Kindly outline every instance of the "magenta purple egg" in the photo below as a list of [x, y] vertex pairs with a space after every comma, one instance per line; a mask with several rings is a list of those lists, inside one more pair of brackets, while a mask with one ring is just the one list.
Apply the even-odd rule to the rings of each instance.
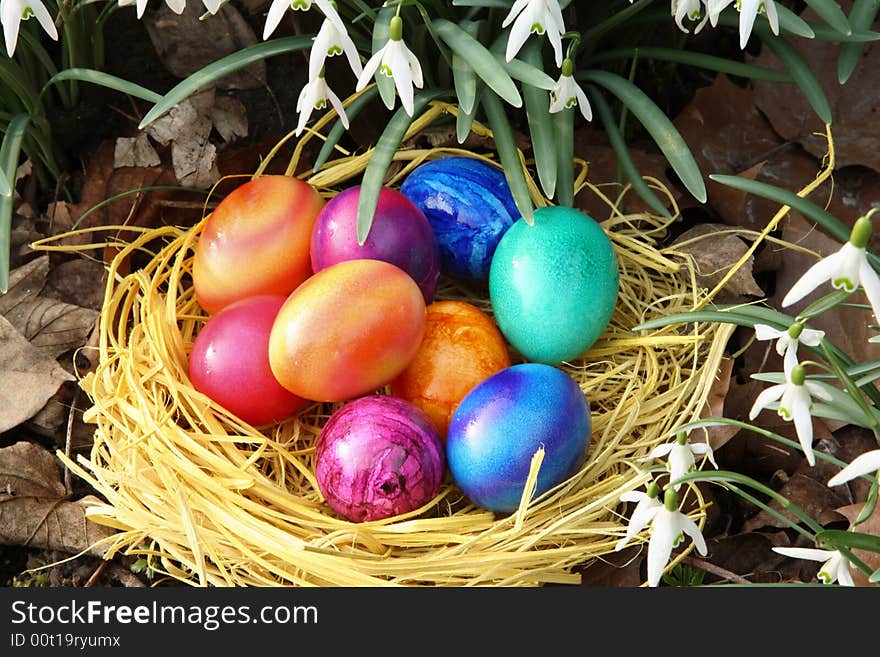
[[313, 272], [317, 272], [341, 261], [360, 259], [382, 260], [398, 266], [412, 277], [422, 291], [426, 304], [432, 301], [437, 288], [439, 277], [439, 250], [433, 229], [422, 211], [408, 198], [398, 191], [387, 187], [381, 189], [370, 230], [364, 243], [359, 245], [357, 237], [357, 217], [360, 186], [356, 185], [339, 192], [326, 203], [317, 216], [311, 237], [310, 254]]
[[579, 385], [564, 371], [546, 364], [522, 363], [502, 370], [481, 382], [466, 395], [453, 414], [446, 439], [447, 464], [454, 481], [462, 492], [478, 506], [500, 513], [515, 511], [519, 506], [528, 476], [533, 455], [542, 447], [545, 451], [538, 475], [534, 496], [540, 496], [575, 474], [583, 463], [590, 443], [591, 423], [589, 404]]
[[355, 522], [378, 520], [413, 511], [426, 504], [439, 493], [445, 470], [445, 455], [440, 436], [423, 411], [405, 400], [386, 395], [370, 395], [348, 402], [333, 413], [322, 428], [315, 449], [315, 473], [319, 489], [329, 506], [346, 519]]

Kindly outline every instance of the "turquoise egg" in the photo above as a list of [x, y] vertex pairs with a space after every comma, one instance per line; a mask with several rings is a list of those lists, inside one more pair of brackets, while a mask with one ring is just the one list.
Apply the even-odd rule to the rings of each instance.
[[568, 207], [551, 206], [537, 209], [534, 214], [534, 224], [530, 226], [521, 218], [508, 230], [500, 241], [492, 259], [489, 278], [489, 291], [493, 312], [498, 326], [511, 345], [527, 360], [553, 365], [576, 359], [592, 345], [607, 327], [617, 302], [619, 282], [618, 261], [610, 241], [598, 223], [586, 214]]
[[553, 366], [536, 363], [523, 363], [506, 368], [485, 379], [467, 394], [453, 413], [446, 439], [446, 459], [451, 476], [462, 492], [477, 505], [498, 512], [512, 512], [518, 508], [529, 472], [533, 455], [541, 448], [545, 450], [537, 478], [534, 496], [541, 495], [575, 474], [583, 463], [590, 443], [591, 431], [590, 408], [583, 391], [567, 373]]

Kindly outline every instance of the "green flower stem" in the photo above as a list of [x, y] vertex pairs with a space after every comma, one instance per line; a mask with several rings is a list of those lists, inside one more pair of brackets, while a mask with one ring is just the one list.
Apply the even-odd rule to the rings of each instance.
[[880, 441], [880, 422], [866, 401], [862, 391], [845, 371], [845, 367], [831, 350], [823, 339], [820, 344], [827, 360], [833, 369], [839, 381], [843, 384], [850, 396], [863, 412], [867, 422], [867, 427], [873, 431], [876, 438]]

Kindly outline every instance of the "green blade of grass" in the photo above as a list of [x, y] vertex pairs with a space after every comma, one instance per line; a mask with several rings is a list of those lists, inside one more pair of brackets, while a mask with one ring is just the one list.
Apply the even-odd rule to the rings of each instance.
[[484, 86], [482, 82], [478, 81], [478, 90], [472, 113], [465, 113], [460, 107], [456, 117], [456, 137], [459, 144], [463, 144], [467, 138], [471, 131], [474, 120], [481, 101], [482, 93]]
[[505, 68], [487, 48], [456, 24], [444, 19], [438, 19], [433, 23], [439, 36], [450, 48], [453, 52], [463, 58], [486, 84], [493, 91], [513, 107], [522, 107], [522, 99], [513, 80]]
[[482, 102], [491, 131], [492, 130], [497, 152], [515, 203], [523, 219], [531, 226], [534, 222], [534, 209], [511, 125], [499, 97], [487, 88], [482, 95]]
[[[868, 30], [875, 20], [880, 9], [880, 0], [855, 0], [849, 16], [849, 22], [854, 32]], [[845, 83], [855, 70], [866, 44], [858, 42], [840, 43], [838, 58], [838, 79], [841, 84]]]
[[384, 184], [386, 174], [401, 141], [412, 123], [430, 101], [447, 93], [447, 90], [433, 90], [428, 92], [417, 93], [414, 98], [413, 117], [409, 116], [402, 106], [395, 111], [379, 138], [363, 174], [358, 200], [357, 219], [357, 236], [359, 245], [363, 245], [370, 232], [381, 189]]
[[314, 35], [300, 35], [271, 40], [247, 47], [208, 65], [184, 79], [164, 95], [145, 115], [138, 128], [143, 129], [183, 100], [204, 87], [229, 74], [256, 62], [278, 55], [310, 48]]
[[71, 68], [59, 72], [51, 77], [41, 90], [41, 94], [45, 93], [51, 86], [62, 81], [73, 80], [89, 82], [154, 103], [154, 105], [162, 102], [163, 96], [149, 89], [123, 79], [94, 69], [78, 68]]
[[592, 103], [603, 125], [610, 144], [616, 155], [620, 166], [633, 188], [648, 205], [662, 216], [670, 217], [669, 211], [647, 184], [638, 170], [630, 154], [623, 136], [619, 130], [610, 107], [602, 94], [596, 88], [590, 86]]
[[[22, 142], [30, 119], [27, 114], [19, 114], [13, 118], [7, 128], [0, 146], [0, 167], [9, 183], [15, 179]], [[0, 293], [4, 294], [8, 291], [9, 279], [11, 239], [11, 225], [13, 209], [13, 194], [0, 194]]]
[[558, 205], [569, 207], [573, 207], [574, 203], [574, 126], [575, 108], [565, 108], [554, 115], [554, 125], [557, 139], [558, 159], [556, 189], [555, 199]]
[[6, 173], [0, 168], [0, 196], [12, 196], [12, 187]]
[[578, 73], [577, 77], [602, 87], [618, 98], [641, 123], [652, 137], [688, 191], [701, 203], [705, 203], [707, 196], [705, 184], [698, 166], [686, 143], [665, 113], [638, 87], [621, 76], [609, 72], [591, 69]]
[[763, 42], [783, 64], [790, 73], [792, 78], [801, 90], [810, 105], [823, 123], [831, 125], [833, 119], [831, 109], [824, 91], [817, 77], [795, 48], [788, 43], [784, 38], [774, 36], [769, 33], [759, 32]]
[[[550, 100], [549, 93], [532, 85], [524, 84], [522, 88], [527, 121], [532, 142], [533, 155], [540, 185], [546, 198], [553, 198], [556, 189], [558, 168], [557, 146], [553, 119], [549, 111]], [[528, 63], [536, 67], [541, 65], [541, 56], [537, 40], [530, 40], [521, 51], [522, 55]]]
[[852, 27], [847, 17], [836, 0], [805, 0], [806, 4], [824, 21], [832, 28], [843, 35], [849, 35], [853, 32]]
[[880, 552], [880, 536], [865, 533], [841, 530], [824, 530], [817, 533], [817, 540], [824, 545], [835, 548], [841, 547], [845, 547], [864, 550], [874, 552]]

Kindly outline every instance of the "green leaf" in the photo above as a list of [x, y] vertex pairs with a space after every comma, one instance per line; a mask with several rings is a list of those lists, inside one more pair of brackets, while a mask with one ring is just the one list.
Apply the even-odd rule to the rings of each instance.
[[[880, 0], [855, 0], [849, 16], [849, 22], [854, 32], [858, 32], [869, 29], [875, 20], [880, 9]], [[838, 79], [841, 84], [845, 83], [855, 70], [860, 60], [865, 44], [858, 42], [840, 43], [838, 58]]]
[[[527, 121], [529, 128], [538, 179], [545, 197], [551, 199], [555, 196], [558, 165], [557, 146], [553, 118], [549, 111], [550, 100], [548, 92], [526, 83], [522, 88]], [[524, 60], [535, 66], [539, 66], [541, 62], [540, 50], [536, 40], [529, 40], [521, 51]]]
[[477, 94], [477, 79], [475, 71], [463, 57], [457, 53], [453, 53], [452, 58], [452, 69], [454, 85], [459, 107], [466, 114], [472, 114], [473, 112]]
[[[755, 324], [762, 322], [751, 315], [736, 311], [699, 310], [689, 312], [673, 313], [654, 318], [634, 326], [631, 330], [635, 331], [648, 330], [653, 330], [676, 324], [699, 322], [713, 322], [728, 323], [753, 328]], [[783, 325], [775, 325], [774, 328], [783, 329]]]
[[473, 7], [483, 7], [490, 8], [507, 9], [509, 10], [513, 3], [512, 0], [452, 0], [452, 6]]
[[590, 97], [593, 105], [604, 127], [606, 135], [617, 157], [620, 166], [633, 188], [648, 205], [662, 216], [670, 217], [669, 211], [647, 184], [633, 161], [623, 136], [620, 132], [608, 103], [597, 89], [591, 86], [591, 93]]
[[[30, 119], [27, 114], [19, 114], [12, 119], [7, 128], [0, 146], [0, 167], [9, 183], [15, 179], [22, 142]], [[8, 290], [10, 265], [11, 233], [11, 225], [13, 210], [13, 193], [0, 195], [0, 293], [5, 294]]]
[[556, 189], [556, 201], [559, 206], [573, 207], [574, 203], [574, 124], [575, 108], [565, 108], [555, 114], [554, 121], [557, 140], [558, 156], [558, 163]]
[[71, 68], [59, 72], [51, 77], [41, 91], [41, 94], [46, 92], [50, 86], [65, 80], [75, 80], [93, 83], [117, 91], [157, 104], [163, 101], [162, 95], [146, 88], [118, 77], [94, 69], [78, 68]]
[[833, 119], [831, 109], [821, 84], [812, 70], [797, 51], [785, 39], [767, 34], [761, 34], [762, 40], [785, 66], [815, 112], [824, 124], [831, 124]]
[[707, 196], [705, 185], [699, 168], [683, 138], [663, 111], [638, 87], [621, 76], [609, 72], [592, 69], [578, 73], [577, 77], [599, 85], [614, 94], [642, 124], [652, 137], [689, 192], [701, 203], [705, 203]]
[[258, 61], [275, 56], [295, 51], [308, 49], [312, 45], [313, 35], [301, 35], [275, 39], [247, 47], [208, 65], [183, 80], [165, 94], [145, 115], [138, 128], [143, 129], [183, 100], [202, 88], [231, 73]]
[[[555, 88], [557, 82], [536, 65], [533, 65], [519, 58], [515, 58], [508, 62], [505, 61], [503, 54], [493, 53], [496, 59], [505, 69], [512, 79], [517, 80], [526, 85], [549, 91]], [[537, 43], [537, 40], [531, 40], [532, 43]]]
[[460, 107], [456, 117], [456, 137], [459, 144], [463, 144], [467, 138], [471, 131], [473, 122], [480, 104], [481, 97], [484, 86], [482, 82], [478, 80], [478, 92], [472, 112], [466, 113]]
[[357, 222], [357, 236], [359, 245], [363, 245], [370, 232], [381, 189], [385, 182], [386, 174], [400, 143], [413, 121], [431, 100], [448, 93], [444, 90], [433, 90], [429, 92], [417, 93], [414, 97], [413, 117], [409, 116], [404, 108], [400, 107], [395, 111], [378, 140], [363, 175], [358, 199]]
[[[779, 20], [780, 31], [788, 33], [805, 38], [813, 38], [815, 34], [814, 30], [810, 24], [792, 11], [779, 3], [775, 3]], [[730, 19], [735, 22], [733, 24], [738, 25], [738, 14], [731, 12], [725, 12]], [[769, 27], [765, 20], [763, 26]], [[761, 24], [756, 20], [756, 27]]]
[[880, 536], [858, 532], [842, 530], [824, 530], [817, 533], [817, 539], [821, 544], [835, 549], [841, 547], [855, 549], [859, 549], [872, 552], [880, 552]]
[[491, 131], [492, 130], [497, 152], [515, 203], [523, 218], [530, 226], [534, 221], [534, 209], [511, 126], [501, 102], [497, 95], [486, 89], [482, 95], [482, 102]]
[[[372, 37], [372, 52], [375, 53], [385, 46], [389, 39], [390, 27], [390, 21], [395, 13], [395, 9], [388, 7], [384, 7], [379, 11], [378, 16], [374, 23]], [[374, 76], [379, 92], [380, 97], [387, 109], [392, 110], [395, 104], [396, 93], [393, 79], [380, 73], [378, 69]]]
[[[347, 130], [339, 117], [337, 118], [329, 132], [317, 156], [314, 164], [312, 170], [316, 171], [326, 163], [339, 141]], [[377, 96], [378, 90], [378, 86], [371, 86], [362, 93], [350, 103], [346, 109], [346, 115], [351, 123], [363, 108]]]
[[673, 62], [723, 73], [735, 76], [758, 80], [783, 83], [792, 81], [791, 75], [782, 72], [725, 58], [691, 51], [656, 47], [637, 47], [606, 50], [591, 56], [589, 63], [593, 64], [622, 59], [638, 58]]
[[489, 50], [456, 24], [444, 19], [438, 19], [433, 22], [438, 35], [454, 52], [468, 62], [477, 75], [499, 96], [512, 106], [517, 107], [522, 107], [522, 99], [513, 80], [506, 70]]
[[853, 30], [847, 17], [836, 0], [805, 0], [806, 4], [823, 20], [832, 28], [843, 35], [850, 35]]
[[12, 196], [12, 187], [10, 182], [5, 172], [0, 168], [0, 196]]

